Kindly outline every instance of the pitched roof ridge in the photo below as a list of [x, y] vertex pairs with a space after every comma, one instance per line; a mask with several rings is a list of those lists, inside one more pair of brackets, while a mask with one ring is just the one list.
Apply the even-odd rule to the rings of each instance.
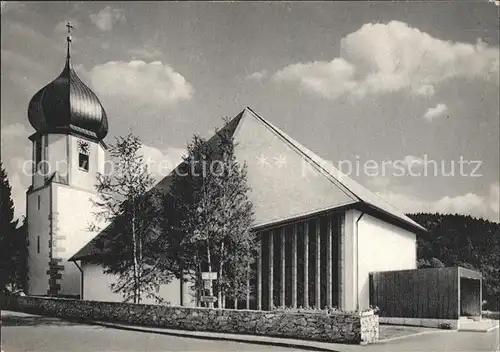
[[[303, 150], [306, 149], [310, 153], [321, 159], [323, 159], [318, 156], [313, 152], [309, 150], [301, 144], [258, 114], [247, 105], [247, 109], [261, 122], [273, 132], [283, 139], [286, 143], [293, 147], [293, 150], [297, 152], [314, 166], [322, 174], [331, 182], [341, 189], [345, 194], [354, 199], [362, 202], [363, 200], [347, 187], [335, 176], [329, 172], [316, 160], [309, 155]], [[342, 177], [349, 177], [346, 175], [342, 174]], [[335, 168], [335, 169], [340, 175], [340, 171]]]

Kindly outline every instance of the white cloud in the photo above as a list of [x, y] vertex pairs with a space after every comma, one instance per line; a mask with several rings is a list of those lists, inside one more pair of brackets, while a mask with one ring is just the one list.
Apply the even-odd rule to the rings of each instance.
[[435, 89], [433, 85], [428, 84], [424, 84], [415, 89], [412, 89], [412, 91], [415, 95], [424, 96], [433, 96], [435, 93]]
[[499, 183], [497, 182], [490, 185], [489, 193], [484, 196], [478, 195], [474, 193], [470, 193], [454, 196], [446, 196], [434, 201], [425, 200], [403, 193], [390, 190], [377, 192], [378, 195], [395, 206], [406, 213], [425, 212], [438, 212], [447, 214], [449, 213], [454, 214], [454, 213], [470, 215], [476, 217], [480, 217], [498, 222], [500, 221], [498, 203], [499, 205]]
[[182, 156], [186, 153], [185, 149], [173, 147], [169, 147], [163, 150], [150, 146], [143, 144], [140, 152], [143, 156], [144, 161], [147, 166], [150, 173], [158, 180], [169, 174], [182, 160]]
[[9, 173], [7, 170], [8, 174], [9, 182], [12, 188], [12, 194], [11, 192], [12, 199], [14, 203], [14, 219], [20, 219], [26, 212], [26, 191], [28, 187], [25, 180], [24, 181], [19, 173]]
[[433, 108], [429, 108], [423, 117], [427, 120], [430, 121], [444, 114], [444, 113], [448, 111], [448, 108], [446, 104], [440, 103]]
[[494, 212], [499, 213], [500, 199], [500, 183], [496, 182], [498, 183], [491, 184], [490, 187], [490, 192], [489, 203], [490, 209]]
[[329, 62], [319, 61], [308, 63], [299, 63], [290, 65], [277, 72], [273, 76], [274, 80], [278, 82], [289, 82], [298, 84], [299, 88], [307, 92], [311, 92], [326, 98], [330, 98], [334, 99], [346, 92], [352, 90], [356, 87], [356, 82], [352, 79], [355, 72], [355, 67], [345, 60], [341, 58], [337, 58]]
[[268, 73], [266, 70], [262, 70], [262, 71], [255, 72], [245, 77], [246, 80], [260, 81], [267, 78], [268, 77]]
[[110, 62], [96, 66], [87, 73], [91, 81], [92, 85], [101, 96], [107, 96], [117, 98], [122, 102], [127, 104], [150, 105], [160, 105], [162, 106], [174, 104], [191, 99], [195, 91], [191, 84], [187, 82], [184, 77], [170, 66], [159, 61], [148, 63], [141, 61], [133, 60], [129, 62]]
[[498, 84], [499, 60], [499, 52], [497, 47], [491, 47], [480, 41], [473, 44], [441, 40], [399, 21], [392, 21], [386, 24], [365, 24], [359, 30], [348, 35], [341, 40], [341, 55], [329, 62], [320, 61], [292, 64], [276, 72], [273, 76], [277, 81], [293, 83], [303, 90], [327, 98], [334, 99], [343, 94], [349, 93], [356, 97], [362, 97], [368, 94], [390, 93], [406, 89], [414, 94], [431, 96], [434, 92], [436, 84], [452, 78], [480, 79]]
[[101, 10], [96, 14], [91, 14], [90, 17], [92, 21], [99, 29], [103, 31], [107, 31], [111, 30], [116, 23], [121, 22], [125, 22], [125, 18], [124, 11], [120, 9], [116, 9], [107, 5], [105, 8]]

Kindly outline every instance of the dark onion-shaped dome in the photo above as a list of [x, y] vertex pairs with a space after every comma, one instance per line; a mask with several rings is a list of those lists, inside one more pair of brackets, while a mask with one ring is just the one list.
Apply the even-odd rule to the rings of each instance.
[[30, 101], [28, 111], [28, 118], [31, 124], [37, 131], [42, 133], [59, 132], [73, 132], [94, 139], [101, 140], [107, 135], [108, 129], [108, 125], [106, 113], [102, 105], [94, 92], [81, 81], [72, 67], [69, 56], [69, 48], [65, 67], [61, 74], [53, 81], [36, 93]]

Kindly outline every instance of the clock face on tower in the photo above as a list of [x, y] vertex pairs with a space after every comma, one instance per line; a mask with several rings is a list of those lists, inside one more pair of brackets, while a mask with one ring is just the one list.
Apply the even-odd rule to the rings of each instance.
[[77, 140], [78, 150], [80, 153], [88, 155], [90, 150], [90, 146], [89, 143], [81, 140]]

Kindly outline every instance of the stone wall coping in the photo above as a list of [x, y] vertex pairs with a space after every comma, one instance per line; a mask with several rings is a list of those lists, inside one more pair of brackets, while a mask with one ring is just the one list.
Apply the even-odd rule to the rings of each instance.
[[[371, 310], [367, 311], [348, 311], [334, 310], [327, 312], [323, 310], [319, 310], [296, 308], [292, 309], [277, 309], [268, 311], [266, 310], [238, 309], [237, 311], [243, 311], [261, 314], [267, 314], [271, 313], [278, 314], [291, 314], [302, 315], [304, 314], [342, 316], [370, 316], [374, 315], [374, 311]], [[150, 304], [126, 302], [99, 301], [91, 300], [82, 300], [71, 298], [39, 296], [29, 296], [27, 295], [22, 298], [29, 298], [49, 300], [60, 301], [89, 302], [89, 303], [119, 305], [128, 304], [135, 306], [164, 307], [175, 309], [197, 310], [201, 310], [205, 311], [210, 310], [219, 311], [236, 311], [235, 309], [227, 308], [190, 307], [178, 306], [179, 305], [156, 304]]]

